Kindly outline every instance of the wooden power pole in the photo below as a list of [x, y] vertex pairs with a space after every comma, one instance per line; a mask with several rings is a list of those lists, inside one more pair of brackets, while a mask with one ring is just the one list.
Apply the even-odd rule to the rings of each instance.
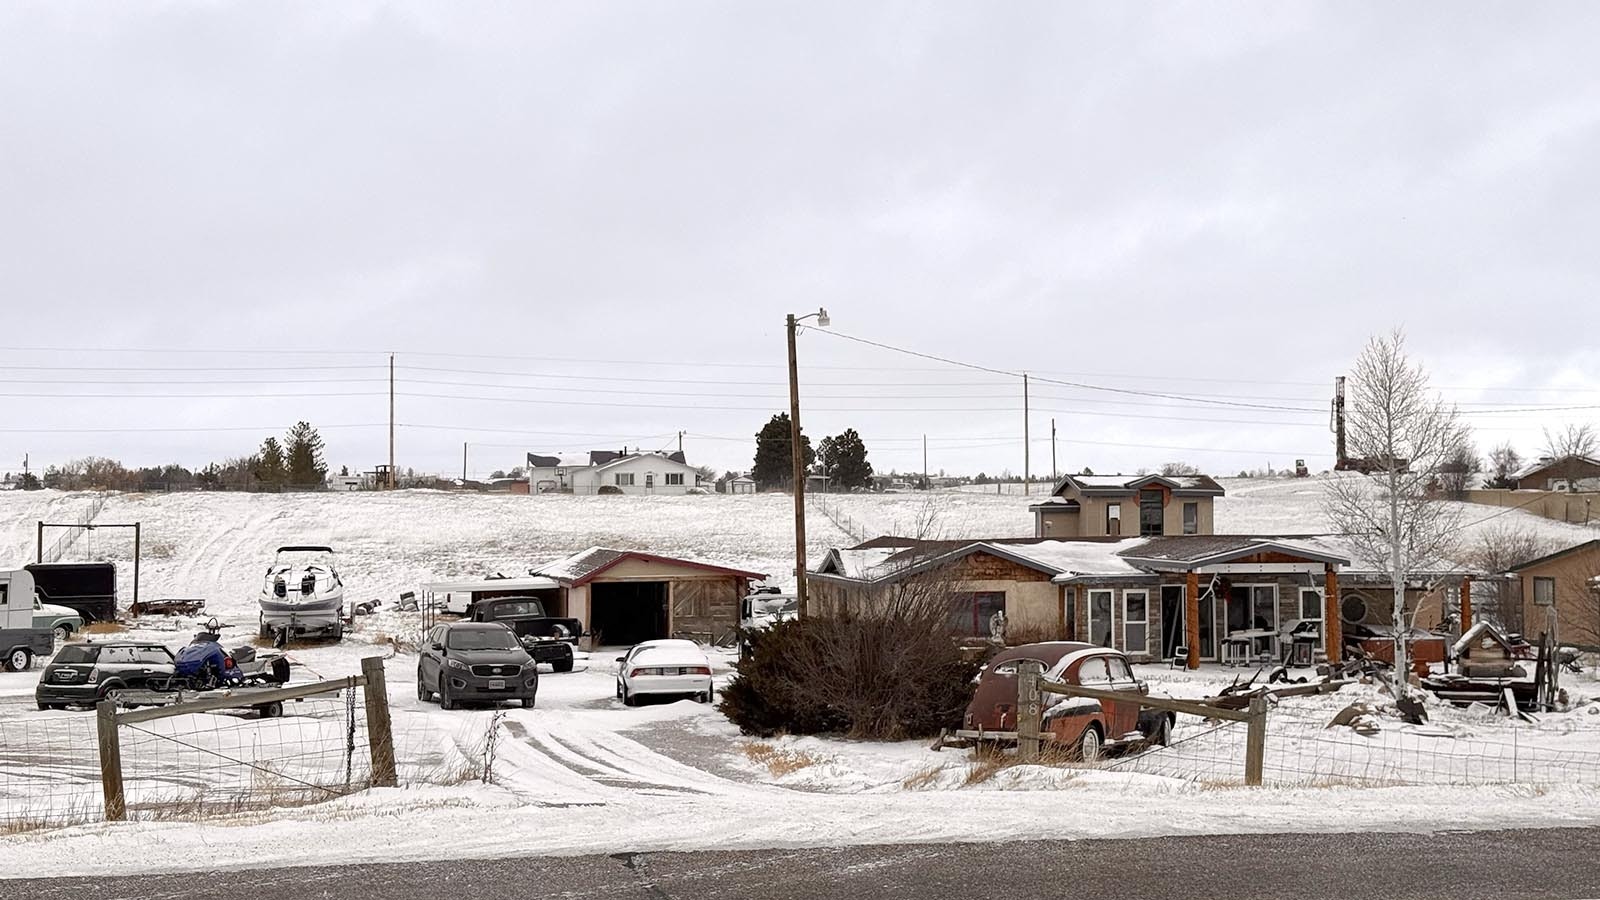
[[796, 343], [797, 321], [792, 313], [787, 318], [787, 359], [790, 383], [791, 453], [795, 531], [795, 563], [797, 615], [804, 618], [808, 613], [806, 573], [808, 566], [804, 500], [805, 478], [802, 440], [799, 417], [799, 396]]
[[1029, 406], [1028, 375], [1023, 373], [1024, 425], [1024, 494], [1028, 495], [1031, 491], [1030, 461]]
[[391, 353], [389, 361], [389, 453], [388, 488], [392, 490], [396, 487], [395, 452], [395, 379], [394, 355]]
[[468, 479], [468, 442], [463, 442], [463, 458], [462, 481], [465, 483]]
[[1057, 444], [1056, 435], [1057, 435], [1055, 418], [1051, 417], [1051, 457], [1052, 479], [1053, 486], [1059, 479], [1056, 450]]

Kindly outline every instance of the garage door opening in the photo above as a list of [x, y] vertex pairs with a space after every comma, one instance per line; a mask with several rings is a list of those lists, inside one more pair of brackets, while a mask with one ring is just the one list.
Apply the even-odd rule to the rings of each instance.
[[628, 645], [668, 637], [668, 582], [591, 583], [591, 621], [588, 626], [596, 634], [596, 643], [606, 645]]

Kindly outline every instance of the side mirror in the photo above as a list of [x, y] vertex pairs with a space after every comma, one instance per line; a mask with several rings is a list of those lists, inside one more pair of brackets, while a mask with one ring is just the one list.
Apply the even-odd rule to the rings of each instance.
[[615, 662], [621, 663], [626, 660], [626, 656], [619, 656], [615, 658]]
[[444, 648], [442, 644], [438, 642], [434, 642], [430, 644], [430, 650], [436, 651], [443, 652]]
[[1142, 695], [1149, 695], [1149, 684], [1140, 680], [1138, 683], [1138, 692]]

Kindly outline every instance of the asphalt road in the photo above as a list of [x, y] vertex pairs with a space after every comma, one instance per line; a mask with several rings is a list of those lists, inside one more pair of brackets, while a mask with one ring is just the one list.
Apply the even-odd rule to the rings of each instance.
[[1427, 835], [1368, 833], [1238, 835], [990, 844], [932, 844], [725, 852], [663, 853], [327, 866], [133, 877], [0, 881], [0, 896], [13, 900], [188, 900], [195, 897], [279, 897], [297, 900], [438, 900], [444, 898], [511, 900], [606, 897], [610, 900], [879, 897], [947, 898], [1102, 897], [1198, 900], [1473, 898], [1600, 898], [1600, 829], [1550, 829]]

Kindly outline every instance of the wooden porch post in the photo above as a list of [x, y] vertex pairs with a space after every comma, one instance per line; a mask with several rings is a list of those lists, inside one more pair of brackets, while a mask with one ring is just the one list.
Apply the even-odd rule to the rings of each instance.
[[1342, 661], [1342, 624], [1340, 616], [1339, 588], [1338, 575], [1334, 566], [1330, 564], [1325, 567], [1325, 599], [1324, 622], [1326, 652], [1328, 663], [1336, 665]]
[[1463, 634], [1472, 627], [1472, 612], [1471, 589], [1472, 579], [1470, 576], [1462, 579], [1460, 587], [1460, 627]]
[[1073, 640], [1073, 634], [1068, 628], [1068, 620], [1066, 612], [1066, 586], [1057, 584], [1058, 592], [1058, 632], [1064, 640]]
[[1197, 571], [1191, 570], [1187, 573], [1185, 599], [1185, 641], [1188, 649], [1186, 667], [1191, 670], [1197, 669], [1200, 662], [1199, 578]]

